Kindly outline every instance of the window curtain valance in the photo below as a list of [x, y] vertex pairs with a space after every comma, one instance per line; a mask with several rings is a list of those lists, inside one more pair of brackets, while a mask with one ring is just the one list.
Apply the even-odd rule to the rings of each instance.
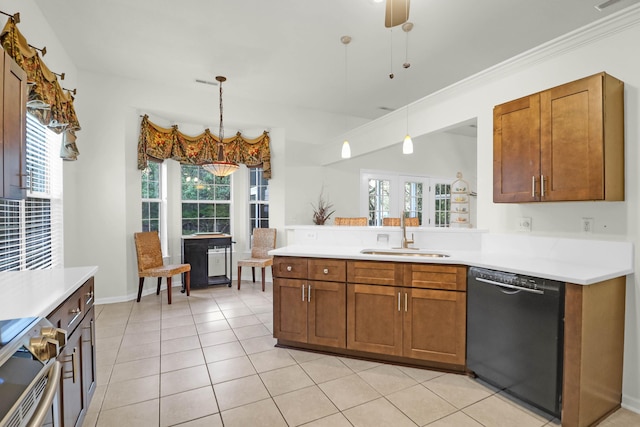
[[13, 18], [9, 18], [0, 35], [0, 42], [3, 48], [27, 74], [28, 93], [27, 110], [38, 119], [40, 123], [59, 134], [63, 132], [63, 138], [60, 156], [65, 160], [76, 160], [79, 153], [75, 142], [76, 138], [75, 132], [81, 129], [73, 104], [74, 98], [71, 92], [62, 88], [58, 81], [57, 75], [50, 70], [42, 60], [37, 50], [29, 45], [25, 37], [19, 31]]
[[[209, 163], [218, 160], [217, 151], [219, 139], [207, 129], [202, 134], [195, 136], [189, 136], [179, 132], [177, 124], [167, 129], [148, 121], [148, 115], [143, 115], [138, 144], [138, 170], [144, 170], [147, 166], [149, 158], [160, 160], [173, 159], [185, 164], [193, 164], [197, 165]], [[264, 179], [271, 179], [270, 144], [270, 138], [268, 132], [264, 131], [260, 137], [253, 139], [246, 138], [239, 132], [228, 138], [222, 140], [225, 158], [228, 161], [244, 164], [249, 167], [262, 167]]]

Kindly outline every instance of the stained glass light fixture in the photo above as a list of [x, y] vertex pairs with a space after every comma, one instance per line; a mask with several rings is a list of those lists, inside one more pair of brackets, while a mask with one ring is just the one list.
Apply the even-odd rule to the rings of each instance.
[[219, 131], [218, 135], [219, 139], [217, 160], [212, 163], [204, 164], [201, 166], [206, 170], [214, 175], [223, 177], [231, 174], [239, 168], [238, 163], [227, 161], [224, 151], [223, 142], [224, 135], [223, 116], [222, 84], [222, 83], [226, 81], [226, 77], [222, 76], [216, 76], [215, 80], [219, 82], [219, 108], [220, 114]]

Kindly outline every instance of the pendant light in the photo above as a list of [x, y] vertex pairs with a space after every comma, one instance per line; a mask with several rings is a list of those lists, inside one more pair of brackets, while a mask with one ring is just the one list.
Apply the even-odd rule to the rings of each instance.
[[[409, 111], [408, 92], [408, 88], [406, 88], [407, 97], [406, 116], [406, 135], [404, 139], [402, 149], [404, 154], [413, 154], [413, 143], [409, 133]], [[408, 41], [409, 33], [413, 28], [413, 23], [409, 22], [405, 22], [402, 26], [402, 28], [406, 35], [405, 61], [403, 64], [403, 69], [408, 69], [410, 65], [408, 58]], [[405, 82], [408, 80], [408, 76]]]
[[[340, 37], [341, 42], [345, 47], [345, 98], [348, 102], [348, 76], [347, 45], [351, 42], [352, 38], [347, 35]], [[351, 157], [351, 152], [350, 145], [348, 141], [345, 136], [345, 139], [342, 144], [341, 157], [345, 159]], [[345, 106], [347, 103], [345, 101]], [[348, 118], [345, 119], [348, 121]]]
[[226, 81], [226, 77], [222, 76], [216, 76], [215, 80], [219, 82], [219, 107], [220, 117], [218, 139], [219, 137], [217, 160], [212, 163], [204, 164], [202, 166], [205, 170], [216, 176], [224, 177], [229, 175], [236, 171], [239, 167], [237, 163], [233, 162], [227, 161], [224, 151], [223, 142], [224, 137], [223, 116], [222, 85], [222, 83]]

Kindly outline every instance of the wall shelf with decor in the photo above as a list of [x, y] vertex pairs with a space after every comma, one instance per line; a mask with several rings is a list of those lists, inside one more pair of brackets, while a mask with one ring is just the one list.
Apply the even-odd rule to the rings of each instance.
[[456, 174], [457, 180], [451, 184], [451, 199], [450, 222], [450, 227], [455, 228], [471, 228], [470, 217], [470, 191], [468, 182], [464, 180], [461, 171]]

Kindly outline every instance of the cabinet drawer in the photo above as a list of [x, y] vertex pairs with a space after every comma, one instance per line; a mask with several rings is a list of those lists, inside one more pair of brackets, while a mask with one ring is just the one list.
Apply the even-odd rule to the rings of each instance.
[[84, 315], [83, 308], [84, 299], [82, 290], [84, 286], [77, 290], [63, 303], [47, 317], [56, 327], [66, 330], [68, 335], [70, 335], [80, 323]]
[[82, 308], [83, 314], [88, 313], [91, 308], [94, 304], [95, 299], [94, 288], [94, 278], [92, 277], [84, 283], [84, 285], [80, 288], [81, 292], [82, 302]]
[[394, 286], [402, 283], [402, 264], [391, 262], [365, 261], [347, 261], [347, 282], [352, 283], [387, 285]]
[[307, 258], [285, 257], [275, 257], [273, 267], [273, 274], [275, 277], [290, 278], [307, 279], [308, 269], [308, 262]]
[[418, 288], [466, 291], [466, 267], [442, 265], [424, 264], [404, 264], [404, 286]]
[[308, 280], [316, 280], [336, 282], [346, 282], [346, 263], [344, 260], [326, 259], [308, 259]]

